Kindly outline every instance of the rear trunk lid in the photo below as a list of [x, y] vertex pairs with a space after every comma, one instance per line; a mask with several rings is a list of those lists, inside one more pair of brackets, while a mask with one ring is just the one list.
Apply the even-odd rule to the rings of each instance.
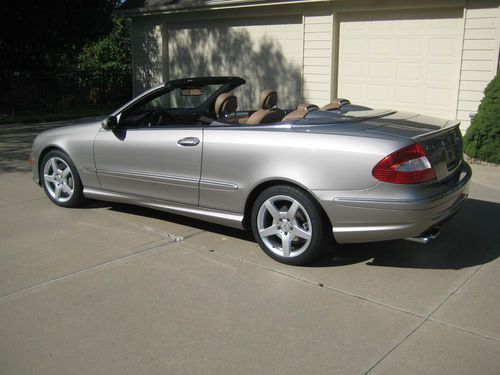
[[462, 136], [459, 128], [460, 122], [447, 120], [429, 116], [409, 114], [408, 113], [397, 112], [374, 120], [380, 124], [375, 128], [370, 129], [371, 132], [385, 133], [410, 138], [415, 141], [423, 147], [439, 181], [445, 180], [454, 174], [459, 169], [463, 156], [463, 151]]
[[[309, 125], [316, 128], [307, 131], [334, 133], [356, 133], [363, 132], [368, 136], [409, 139], [415, 141], [423, 147], [435, 171], [437, 179], [441, 181], [448, 179], [459, 169], [462, 159], [462, 136], [459, 128], [460, 122], [452, 121], [435, 117], [411, 113], [382, 110], [371, 110], [369, 111], [355, 111], [335, 114], [324, 111], [313, 111], [303, 120], [295, 123], [301, 127]], [[319, 124], [325, 125], [329, 124], [330, 126], [323, 127]]]

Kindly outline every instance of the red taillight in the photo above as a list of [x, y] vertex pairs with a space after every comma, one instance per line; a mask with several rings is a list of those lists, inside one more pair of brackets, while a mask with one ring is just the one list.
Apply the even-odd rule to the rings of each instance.
[[431, 180], [436, 177], [433, 169], [425, 152], [419, 144], [413, 144], [394, 152], [383, 159], [375, 166], [372, 172], [373, 177], [381, 181], [398, 184], [416, 184]]

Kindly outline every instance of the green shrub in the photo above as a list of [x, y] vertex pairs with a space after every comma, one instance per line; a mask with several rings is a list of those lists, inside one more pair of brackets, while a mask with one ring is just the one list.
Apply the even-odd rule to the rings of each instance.
[[464, 140], [464, 150], [467, 155], [486, 161], [496, 163], [500, 163], [500, 74], [497, 74], [495, 78], [489, 83], [484, 92], [484, 96], [479, 107], [478, 111], [466, 133]]

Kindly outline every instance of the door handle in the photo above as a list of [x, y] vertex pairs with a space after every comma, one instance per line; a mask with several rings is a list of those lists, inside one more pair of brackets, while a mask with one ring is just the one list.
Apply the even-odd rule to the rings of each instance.
[[194, 137], [185, 137], [187, 138], [183, 138], [177, 141], [177, 144], [183, 146], [195, 146], [199, 144], [200, 142], [200, 140], [198, 138]]

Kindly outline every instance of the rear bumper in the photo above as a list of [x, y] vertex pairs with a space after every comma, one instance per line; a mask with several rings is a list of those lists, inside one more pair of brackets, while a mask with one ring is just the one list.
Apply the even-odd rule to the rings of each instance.
[[[438, 183], [421, 187], [417, 186], [407, 187], [408, 193], [403, 194], [405, 187], [401, 186], [395, 187], [382, 183], [370, 192], [360, 192], [354, 197], [335, 197], [327, 203], [324, 199], [321, 203], [330, 219], [334, 236], [338, 243], [348, 243], [367, 242], [417, 237], [432, 228], [446, 221], [459, 211], [467, 199], [469, 184], [472, 174], [471, 168], [467, 163], [463, 162], [460, 170], [453, 179], [444, 184]], [[377, 195], [391, 198], [387, 199], [378, 198]]]

